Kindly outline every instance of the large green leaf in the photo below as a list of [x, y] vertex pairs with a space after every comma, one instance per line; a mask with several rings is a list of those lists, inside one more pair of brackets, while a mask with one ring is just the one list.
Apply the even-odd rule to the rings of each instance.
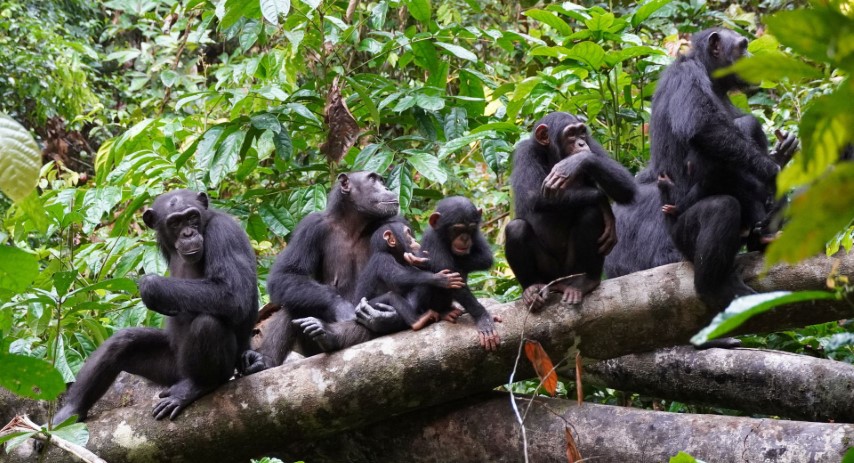
[[408, 153], [407, 160], [421, 175], [434, 182], [443, 183], [447, 180], [447, 174], [442, 167], [438, 158], [430, 153], [416, 150], [407, 150], [403, 152]]
[[847, 162], [836, 165], [830, 173], [823, 177], [806, 191], [795, 195], [787, 213], [792, 219], [786, 223], [782, 236], [772, 243], [766, 253], [766, 264], [770, 265], [782, 261], [793, 263], [805, 258], [822, 253], [827, 242], [854, 219], [854, 163]]
[[[262, 17], [261, 12], [261, 5], [259, 0], [226, 0], [224, 6], [222, 15], [220, 18], [219, 26], [222, 31], [229, 28], [242, 18], [253, 19], [259, 19]], [[217, 12], [221, 11], [217, 8]]]
[[4, 114], [0, 114], [0, 190], [15, 202], [21, 201], [33, 191], [37, 184], [41, 165], [41, 156], [39, 148], [27, 129], [11, 118]]
[[275, 25], [279, 25], [278, 16], [286, 16], [291, 8], [290, 0], [260, 0], [260, 6], [263, 17], [271, 23]]
[[797, 292], [777, 291], [768, 293], [750, 295], [735, 299], [724, 311], [716, 316], [709, 325], [692, 338], [691, 342], [697, 345], [702, 344], [711, 340], [725, 335], [740, 326], [750, 318], [779, 306], [791, 303], [806, 301], [836, 299], [840, 297], [835, 293], [820, 291], [803, 291]]
[[41, 359], [17, 354], [0, 354], [0, 386], [1, 386], [18, 395], [34, 399], [45, 400], [52, 400], [58, 397], [65, 389], [65, 382], [60, 372], [49, 363]]
[[405, 3], [408, 8], [411, 15], [420, 22], [425, 23], [430, 20], [432, 13], [432, 9], [430, 0], [405, 0]]
[[741, 59], [728, 68], [722, 69], [715, 73], [716, 77], [735, 73], [744, 80], [751, 82], [758, 83], [764, 80], [777, 82], [785, 78], [792, 80], [821, 78], [822, 74], [818, 69], [788, 55], [778, 52], [766, 52], [761, 54]]
[[209, 173], [210, 187], [216, 188], [226, 176], [236, 170], [239, 157], [240, 150], [246, 135], [244, 131], [237, 129], [227, 134], [217, 149], [213, 158], [212, 157]]
[[51, 434], [70, 442], [80, 446], [85, 446], [89, 439], [89, 432], [85, 423], [80, 423], [78, 422], [59, 427], [51, 431]]
[[414, 182], [411, 169], [408, 164], [400, 164], [394, 168], [388, 177], [388, 186], [390, 190], [398, 193], [401, 214], [405, 214], [408, 209], [412, 199], [414, 186]]
[[841, 463], [854, 463], [854, 447], [853, 447], [849, 449], [848, 449], [845, 454], [843, 458]]
[[438, 159], [443, 159], [454, 152], [477, 141], [489, 138], [493, 138], [497, 137], [497, 133], [491, 129], [483, 132], [472, 133], [455, 139], [448, 142], [440, 148], [438, 155]]
[[805, 56], [820, 62], [834, 62], [835, 57], [836, 34], [845, 29], [845, 21], [843, 17], [824, 9], [800, 9], [791, 11], [780, 11], [764, 19], [771, 33], [784, 45]]
[[39, 271], [38, 260], [36, 256], [15, 247], [4, 245], [0, 245], [0, 288], [16, 293], [21, 293], [29, 287], [38, 275]]
[[595, 70], [599, 69], [604, 62], [605, 52], [601, 46], [593, 42], [585, 41], [586, 42], [581, 42], [572, 47], [566, 57], [586, 64]]
[[631, 18], [631, 23], [632, 27], [636, 28], [645, 20], [655, 12], [672, 1], [673, 0], [650, 0], [639, 6]]
[[266, 202], [259, 205], [259, 214], [263, 221], [274, 235], [281, 237], [287, 236], [293, 229], [296, 223], [293, 217], [287, 209], [278, 207], [271, 203]]
[[450, 52], [457, 57], [468, 61], [477, 62], [478, 60], [477, 56], [472, 52], [462, 47], [457, 45], [440, 42], [435, 42], [435, 45], [445, 49]]
[[552, 12], [539, 9], [531, 9], [524, 12], [524, 15], [549, 26], [556, 30], [560, 34], [564, 36], [572, 35], [572, 28], [567, 23]]

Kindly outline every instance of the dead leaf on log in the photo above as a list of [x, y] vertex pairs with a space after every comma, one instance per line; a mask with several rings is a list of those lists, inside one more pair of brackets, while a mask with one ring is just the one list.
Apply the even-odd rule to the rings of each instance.
[[324, 119], [328, 129], [327, 139], [320, 148], [330, 161], [338, 163], [356, 142], [359, 131], [359, 125], [349, 110], [340, 92], [339, 81], [336, 76], [328, 95], [324, 112]]
[[532, 364], [542, 384], [544, 389], [549, 395], [554, 396], [556, 392], [558, 378], [551, 360], [539, 342], [534, 340], [526, 340], [524, 347], [526, 356]]
[[583, 459], [582, 455], [581, 455], [573, 436], [570, 426], [565, 426], [566, 444], [566, 449], [567, 461], [570, 463], [574, 463], [581, 462]]

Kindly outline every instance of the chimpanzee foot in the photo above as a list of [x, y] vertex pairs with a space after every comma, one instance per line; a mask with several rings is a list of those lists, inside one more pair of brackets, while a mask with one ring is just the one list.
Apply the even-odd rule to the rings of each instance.
[[268, 357], [260, 353], [253, 350], [247, 350], [242, 354], [237, 367], [239, 377], [240, 376], [246, 376], [265, 370], [274, 366], [274, 362]]
[[522, 299], [525, 308], [530, 308], [531, 311], [535, 312], [542, 308], [546, 299], [546, 295], [543, 290], [546, 286], [543, 284], [534, 284], [524, 289]]
[[307, 318], [293, 319], [292, 324], [302, 329], [303, 333], [308, 336], [325, 352], [329, 352], [336, 351], [341, 349], [338, 339], [326, 323], [314, 317], [305, 317]]
[[453, 308], [451, 311], [443, 315], [441, 319], [442, 321], [446, 321], [452, 323], [456, 323], [458, 318], [463, 314], [462, 310], [458, 308]]
[[168, 416], [173, 421], [187, 406], [206, 393], [213, 389], [211, 388], [202, 388], [193, 384], [190, 380], [183, 380], [175, 384], [165, 391], [169, 394], [166, 398], [161, 394], [162, 399], [153, 408], [152, 415], [156, 420], [160, 420]]
[[412, 324], [411, 328], [414, 332], [422, 329], [439, 320], [439, 314], [433, 310], [429, 310], [423, 314], [416, 322]]
[[564, 288], [562, 295], [563, 294], [561, 301], [564, 303], [572, 304], [572, 305], [580, 303], [583, 299], [584, 293], [580, 290], [572, 286], [568, 286]]

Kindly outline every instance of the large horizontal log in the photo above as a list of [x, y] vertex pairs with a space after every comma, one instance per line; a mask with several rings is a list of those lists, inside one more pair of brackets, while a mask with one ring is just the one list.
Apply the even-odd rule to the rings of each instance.
[[[679, 414], [593, 404], [575, 405], [574, 401], [538, 398], [525, 419], [530, 462], [567, 462], [565, 433], [566, 423], [570, 424], [577, 447], [585, 461], [601, 463], [648, 462], [666, 462], [681, 450], [707, 462], [838, 463], [854, 438], [854, 425], [814, 423], [711, 415]], [[296, 444], [281, 456], [286, 461], [371, 463], [376, 461], [410, 463], [445, 461], [461, 463], [494, 462], [523, 462], [524, 458], [521, 433], [506, 393], [490, 393], [426, 410], [416, 411], [384, 422], [324, 439]], [[523, 411], [528, 401], [517, 400]]]
[[[418, 332], [406, 332], [384, 337], [329, 355], [316, 356], [231, 382], [188, 408], [176, 422], [155, 422], [149, 416], [156, 399], [152, 391], [126, 394], [125, 406], [94, 415], [89, 419], [91, 438], [87, 447], [108, 461], [245, 461], [247, 457], [289, 447], [290, 441], [314, 439], [382, 420], [414, 409], [442, 403], [494, 388], [508, 380], [523, 336], [540, 341], [555, 360], [573, 356], [578, 347], [585, 356], [601, 359], [684, 343], [713, 316], [695, 299], [690, 264], [674, 264], [608, 281], [587, 297], [581, 307], [569, 308], [550, 304], [541, 313], [528, 316], [512, 303], [489, 308], [505, 320], [497, 326], [504, 342], [496, 353], [487, 353], [478, 346], [471, 318], [463, 317], [457, 325], [441, 323]], [[769, 270], [769, 278], [755, 282], [760, 289], [821, 289], [832, 266], [831, 259], [815, 258], [795, 266], [777, 266]], [[797, 323], [817, 323], [854, 315], [854, 309], [845, 303], [832, 302], [813, 305]], [[766, 316], [754, 324], [759, 332], [793, 327], [787, 312], [799, 308], [781, 308], [776, 316]], [[749, 256], [743, 261], [747, 278], [752, 279], [762, 267], [759, 256]], [[839, 269], [843, 274], [854, 275], [854, 255], [843, 256]], [[516, 379], [532, 375], [524, 365]], [[49, 461], [64, 461], [51, 452]]]
[[586, 365], [584, 380], [597, 385], [690, 403], [724, 407], [754, 413], [817, 421], [854, 422], [854, 366], [847, 363], [782, 352], [750, 349], [719, 349], [697, 350], [687, 346], [681, 346], [625, 356]]

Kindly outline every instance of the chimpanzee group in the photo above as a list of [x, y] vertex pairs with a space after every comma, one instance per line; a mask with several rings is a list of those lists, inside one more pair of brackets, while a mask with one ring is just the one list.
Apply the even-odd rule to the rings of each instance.
[[[140, 375], [166, 387], [152, 413], [156, 419], [175, 418], [187, 405], [230, 379], [234, 374], [247, 375], [282, 364], [293, 349], [307, 355], [338, 350], [385, 334], [408, 329], [417, 330], [440, 320], [455, 322], [464, 310], [473, 317], [480, 346], [492, 352], [501, 344], [495, 320], [466, 286], [469, 274], [493, 266], [492, 252], [481, 232], [482, 211], [464, 197], [447, 197], [437, 204], [419, 246], [407, 221], [398, 214], [398, 198], [375, 172], [340, 173], [328, 197], [326, 210], [305, 216], [269, 272], [267, 288], [271, 303], [280, 307], [267, 321], [263, 343], [255, 350], [248, 349], [258, 307], [255, 255], [245, 232], [228, 215], [209, 208], [206, 194], [180, 190], [160, 195], [142, 217], [146, 225], [156, 231], [156, 240], [169, 266], [170, 277], [144, 276], [138, 284], [143, 304], [167, 317], [166, 329], [132, 328], [119, 331], [91, 354], [54, 419], [57, 424], [75, 414], [82, 420], [121, 371]], [[735, 297], [753, 292], [736, 273], [734, 258], [742, 244], [759, 249], [776, 234], [775, 176], [799, 146], [795, 137], [777, 131], [778, 142], [771, 152], [759, 121], [735, 108], [726, 92], [745, 86], [735, 74], [719, 77], [714, 73], [745, 55], [748, 41], [729, 29], [712, 29], [694, 34], [691, 51], [680, 57], [663, 72], [652, 101], [650, 165], [635, 177], [606, 153], [580, 118], [564, 112], [549, 113], [535, 124], [529, 138], [517, 145], [511, 179], [516, 218], [505, 227], [506, 259], [523, 289], [523, 303], [535, 311], [542, 307], [550, 291], [560, 293], [564, 302], [576, 305], [598, 285], [604, 271], [610, 278], [687, 258], [694, 264], [696, 293], [711, 307], [721, 308]]]

